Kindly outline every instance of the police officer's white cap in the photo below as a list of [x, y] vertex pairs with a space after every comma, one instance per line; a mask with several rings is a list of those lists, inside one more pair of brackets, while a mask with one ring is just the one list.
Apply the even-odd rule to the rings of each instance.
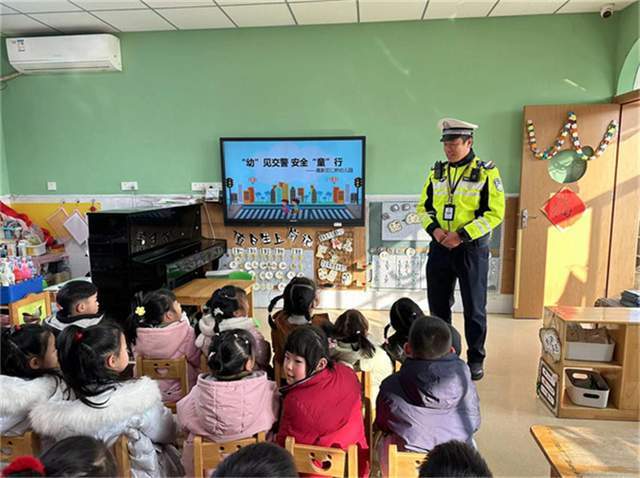
[[438, 126], [442, 131], [442, 136], [441, 141], [444, 141], [446, 137], [463, 135], [466, 136], [473, 136], [474, 130], [478, 128], [478, 125], [468, 122], [460, 120], [453, 118], [443, 118], [438, 122]]

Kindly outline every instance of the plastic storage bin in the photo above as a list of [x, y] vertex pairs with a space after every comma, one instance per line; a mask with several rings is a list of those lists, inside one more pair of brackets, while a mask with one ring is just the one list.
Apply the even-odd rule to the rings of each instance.
[[598, 408], [607, 408], [610, 389], [607, 383], [599, 373], [593, 371], [577, 369], [566, 369], [567, 378], [566, 387], [570, 399], [574, 404], [587, 407]]
[[612, 361], [615, 345], [613, 342], [608, 344], [595, 343], [577, 342], [567, 341], [565, 359], [576, 360], [591, 361], [608, 362]]
[[43, 289], [43, 281], [42, 276], [37, 276], [33, 278], [13, 285], [3, 287], [5, 286], [0, 286], [0, 304], [5, 305], [19, 300], [31, 293], [40, 293]]

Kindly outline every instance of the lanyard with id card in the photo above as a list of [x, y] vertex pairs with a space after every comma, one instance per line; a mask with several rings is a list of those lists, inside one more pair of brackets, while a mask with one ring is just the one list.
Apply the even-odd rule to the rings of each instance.
[[449, 191], [449, 202], [444, 206], [443, 213], [443, 219], [449, 222], [454, 220], [455, 214], [455, 204], [453, 203], [454, 195], [455, 191], [462, 180], [468, 169], [468, 164], [464, 169], [458, 179], [451, 183], [451, 167], [452, 166], [448, 165], [447, 176], [447, 183]]

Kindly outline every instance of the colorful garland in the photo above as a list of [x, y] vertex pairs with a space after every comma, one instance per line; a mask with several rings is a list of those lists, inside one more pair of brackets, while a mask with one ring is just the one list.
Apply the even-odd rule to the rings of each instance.
[[578, 154], [578, 158], [584, 160], [592, 160], [602, 155], [606, 149], [614, 135], [618, 126], [616, 121], [612, 120], [608, 125], [607, 130], [594, 153], [590, 155], [585, 154], [582, 148], [578, 132], [576, 113], [568, 112], [568, 120], [561, 129], [553, 145], [542, 151], [538, 148], [533, 121], [527, 119], [527, 130], [529, 146], [535, 157], [542, 160], [551, 159], [560, 151], [565, 142], [566, 138], [570, 133], [574, 151]]

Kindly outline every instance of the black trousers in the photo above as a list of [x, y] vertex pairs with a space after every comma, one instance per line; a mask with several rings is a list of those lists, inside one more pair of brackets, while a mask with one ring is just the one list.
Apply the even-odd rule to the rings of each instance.
[[464, 313], [464, 326], [465, 337], [468, 345], [467, 358], [469, 363], [484, 362], [485, 352], [484, 346], [487, 332], [486, 313], [488, 271], [489, 261], [489, 237], [486, 236], [470, 243], [464, 243], [451, 250], [441, 245], [435, 240], [431, 242], [426, 271], [427, 275], [427, 290], [429, 307], [431, 315], [437, 316], [451, 324], [452, 320], [451, 309], [454, 302], [454, 290], [457, 279], [459, 281]]

